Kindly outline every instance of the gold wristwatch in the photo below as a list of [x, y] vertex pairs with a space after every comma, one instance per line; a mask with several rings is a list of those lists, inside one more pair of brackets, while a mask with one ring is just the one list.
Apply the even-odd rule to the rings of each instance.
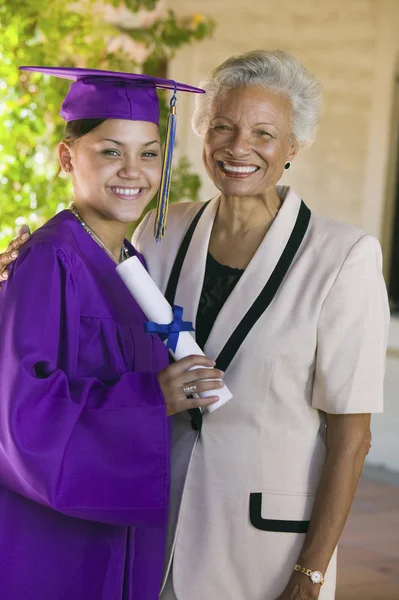
[[300, 572], [308, 576], [311, 580], [313, 584], [318, 584], [322, 585], [324, 582], [324, 578], [323, 574], [319, 571], [313, 571], [310, 569], [305, 568], [298, 564], [297, 563], [294, 567], [294, 571]]

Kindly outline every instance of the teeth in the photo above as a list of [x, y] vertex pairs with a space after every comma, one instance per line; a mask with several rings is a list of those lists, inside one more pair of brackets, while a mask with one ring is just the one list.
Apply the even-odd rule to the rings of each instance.
[[130, 189], [124, 188], [111, 188], [114, 192], [121, 195], [132, 196], [136, 195], [140, 192], [140, 188], [132, 189], [134, 188], [128, 188]]
[[244, 166], [240, 167], [236, 166], [232, 166], [225, 163], [222, 163], [223, 167], [224, 170], [229, 172], [246, 173], [251, 173], [255, 172], [258, 168], [255, 166]]

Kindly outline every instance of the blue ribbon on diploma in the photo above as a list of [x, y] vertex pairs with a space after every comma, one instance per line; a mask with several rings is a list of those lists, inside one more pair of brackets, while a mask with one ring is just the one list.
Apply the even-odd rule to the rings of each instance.
[[151, 334], [158, 334], [163, 341], [167, 340], [166, 347], [174, 352], [176, 349], [180, 332], [187, 331], [195, 331], [192, 322], [184, 321], [182, 320], [183, 314], [183, 308], [173, 304], [173, 321], [168, 324], [160, 324], [153, 322], [148, 322], [144, 324], [145, 332]]

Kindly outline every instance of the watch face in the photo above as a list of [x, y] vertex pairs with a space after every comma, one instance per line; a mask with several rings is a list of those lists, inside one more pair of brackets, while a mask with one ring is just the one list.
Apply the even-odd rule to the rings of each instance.
[[316, 571], [313, 571], [310, 577], [312, 582], [315, 583], [321, 583], [322, 578], [322, 574], [320, 572]]

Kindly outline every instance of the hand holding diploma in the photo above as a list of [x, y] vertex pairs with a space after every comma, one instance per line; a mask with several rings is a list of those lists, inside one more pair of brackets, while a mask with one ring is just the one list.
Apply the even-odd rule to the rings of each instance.
[[[158, 374], [159, 383], [166, 402], [168, 416], [176, 413], [195, 408], [209, 409], [213, 405], [219, 401], [218, 392], [224, 385], [221, 379], [224, 375], [220, 370], [212, 368], [215, 362], [205, 356], [191, 355], [170, 365]], [[185, 392], [185, 388], [195, 387], [195, 391], [191, 392]], [[187, 397], [185, 393], [194, 394], [195, 397]]]
[[[171, 307], [137, 257], [133, 257], [120, 264], [117, 268], [118, 273], [150, 322], [146, 325], [149, 333], [159, 333], [166, 343], [171, 355], [178, 361], [175, 365], [171, 365], [160, 374], [160, 384], [162, 389], [175, 399], [171, 403], [171, 408], [177, 404], [181, 406], [182, 401], [191, 403], [188, 408], [206, 407], [209, 413], [226, 403], [232, 396], [227, 387], [220, 381], [224, 374], [216, 369], [209, 370], [215, 363], [206, 357], [189, 331], [192, 330], [192, 324], [183, 321], [182, 309], [178, 307]], [[207, 402], [196, 399], [187, 399], [186, 395], [197, 394], [202, 398], [208, 398]], [[209, 403], [209, 399], [218, 395], [218, 400], [213, 399]], [[174, 384], [170, 381], [169, 377], [173, 378]], [[161, 375], [168, 371], [167, 376]], [[187, 410], [185, 407], [179, 410]]]

